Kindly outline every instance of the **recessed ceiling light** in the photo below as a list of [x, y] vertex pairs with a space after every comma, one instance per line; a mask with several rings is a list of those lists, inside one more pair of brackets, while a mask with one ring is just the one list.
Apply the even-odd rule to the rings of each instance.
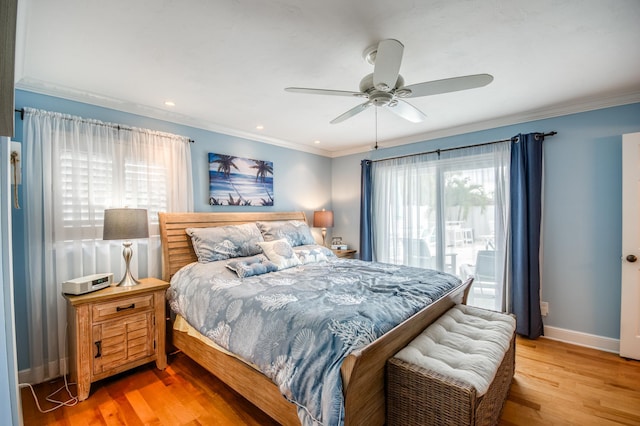
[[163, 103], [167, 106], [171, 106], [171, 107], [175, 106], [175, 103], [172, 101], [168, 100]]
[[315, 139], [314, 144], [320, 144], [320, 140], [316, 140]]
[[263, 130], [264, 128], [264, 126], [262, 125], [257, 125], [256, 128], [258, 130]]

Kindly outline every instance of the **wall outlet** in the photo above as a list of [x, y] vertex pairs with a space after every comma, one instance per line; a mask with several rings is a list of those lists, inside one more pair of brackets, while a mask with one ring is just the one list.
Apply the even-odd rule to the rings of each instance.
[[548, 302], [544, 302], [544, 301], [540, 303], [541, 315], [543, 316], [547, 316], [549, 312], [549, 306]]

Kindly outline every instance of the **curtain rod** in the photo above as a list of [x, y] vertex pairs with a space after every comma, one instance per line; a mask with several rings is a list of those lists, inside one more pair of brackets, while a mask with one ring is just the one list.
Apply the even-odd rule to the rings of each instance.
[[[418, 153], [385, 158], [373, 160], [365, 160], [373, 163], [378, 162], [384, 161], [404, 158], [419, 155], [425, 155], [435, 153], [439, 155], [443, 152], [452, 151], [460, 149], [470, 148], [484, 146], [503, 142], [516, 141], [517, 143], [517, 136], [511, 138], [499, 140], [464, 146], [440, 149], [436, 149], [436, 150]], [[557, 134], [556, 130], [549, 132], [542, 134], [543, 138], [549, 136], [553, 136]]]
[[[131, 131], [133, 130], [125, 127], [121, 127], [120, 125], [116, 125], [104, 123], [100, 123], [102, 124], [97, 124], [99, 125], [116, 129], [119, 131], [122, 130]], [[14, 112], [19, 112], [20, 114], [20, 119], [24, 121], [24, 115], [25, 111], [22, 107], [22, 109], [14, 109]], [[195, 143], [195, 140], [193, 140], [189, 138], [189, 140], [188, 138], [189, 143]]]

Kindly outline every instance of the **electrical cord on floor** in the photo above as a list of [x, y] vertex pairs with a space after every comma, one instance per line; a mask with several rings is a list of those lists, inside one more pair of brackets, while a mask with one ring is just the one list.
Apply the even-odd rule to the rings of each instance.
[[[66, 375], [63, 375], [64, 381], [64, 385], [46, 397], [46, 401], [53, 403], [58, 405], [46, 410], [43, 410], [40, 405], [36, 394], [34, 389], [32, 385], [28, 383], [23, 383], [19, 384], [19, 388], [23, 388], [28, 387], [31, 391], [38, 409], [42, 413], [48, 413], [57, 409], [64, 406], [74, 406], [79, 402], [77, 397], [72, 395], [72, 394], [68, 386], [76, 383], [68, 383], [67, 380]], [[67, 401], [60, 401], [52, 398], [55, 395], [64, 389], [68, 392], [69, 398]]]
[[[45, 410], [42, 409], [39, 403], [37, 396], [33, 387], [30, 383], [20, 383], [17, 387], [22, 388], [29, 387], [33, 396], [37, 407], [40, 412], [44, 414], [51, 412], [61, 407], [66, 406], [72, 406], [76, 405], [79, 401], [77, 397], [72, 394], [69, 388], [69, 385], [73, 385], [77, 383], [67, 383], [67, 376], [65, 372], [63, 372], [64, 385], [52, 393], [48, 395], [45, 399], [47, 401], [57, 405], [49, 409]], [[55, 395], [63, 389], [67, 391], [69, 398], [67, 401], [60, 401], [52, 398]], [[65, 329], [65, 336], [64, 340], [65, 348], [67, 347], [67, 335], [68, 323]]]

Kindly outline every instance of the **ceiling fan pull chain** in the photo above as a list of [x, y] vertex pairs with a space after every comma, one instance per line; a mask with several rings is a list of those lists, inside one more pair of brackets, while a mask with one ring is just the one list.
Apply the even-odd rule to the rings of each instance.
[[378, 116], [377, 111], [378, 111], [376, 107], [375, 112], [375, 147], [374, 147], [376, 151], [378, 148], [378, 122], [377, 118]]

